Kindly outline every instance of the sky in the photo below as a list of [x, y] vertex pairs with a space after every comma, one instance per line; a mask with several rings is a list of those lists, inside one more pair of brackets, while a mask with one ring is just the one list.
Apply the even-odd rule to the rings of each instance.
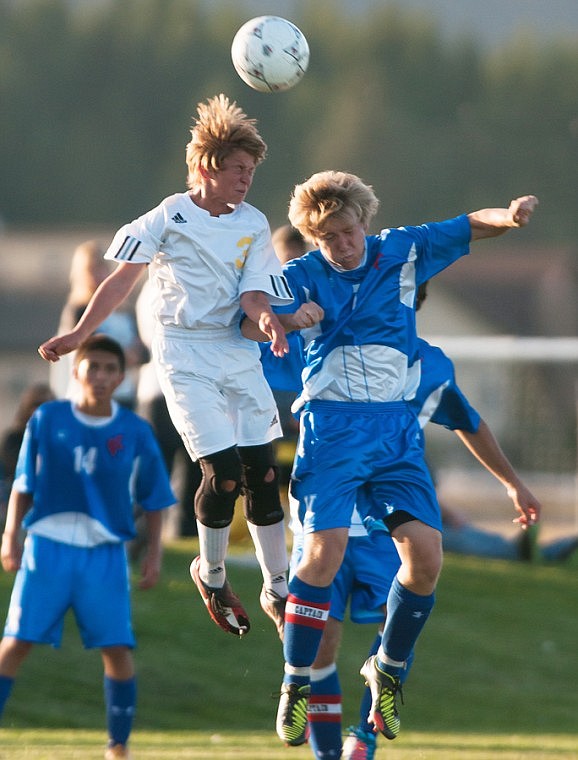
[[[475, 36], [484, 44], [493, 47], [499, 47], [521, 32], [531, 32], [541, 38], [565, 38], [578, 44], [578, 0], [333, 0], [348, 6], [353, 14], [363, 13], [369, 7], [389, 4], [413, 11], [427, 13], [437, 21], [443, 33], [453, 36], [465, 33]], [[294, 0], [206, 0], [214, 10], [221, 5], [233, 4], [237, 7], [244, 5], [252, 15], [279, 15], [291, 18], [291, 12], [295, 5]]]
[[[547, 41], [552, 38], [562, 38], [578, 44], [578, 0], [331, 0], [348, 7], [353, 15], [357, 15], [372, 7], [391, 5], [412, 11], [426, 13], [436, 21], [443, 33], [451, 37], [467, 34], [475, 37], [484, 45], [490, 47], [500, 47], [519, 34], [528, 32]], [[295, 9], [301, 0], [204, 0], [208, 9], [218, 12], [221, 7], [247, 8], [247, 19], [261, 15], [279, 15], [299, 23], [295, 16]], [[97, 0], [68, 0], [72, 3], [93, 3]], [[122, 0], [98, 0], [101, 2], [122, 2]], [[24, 0], [10, 0], [16, 4]]]

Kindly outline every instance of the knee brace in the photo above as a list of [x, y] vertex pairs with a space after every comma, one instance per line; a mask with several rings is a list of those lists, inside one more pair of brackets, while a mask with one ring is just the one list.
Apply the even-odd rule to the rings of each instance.
[[[241, 462], [236, 447], [231, 448], [202, 457], [198, 460], [202, 471], [202, 479], [195, 496], [195, 514], [200, 523], [210, 528], [222, 528], [231, 524], [233, 518], [235, 503], [241, 491], [243, 472]], [[232, 481], [236, 484], [232, 490], [225, 490], [222, 485], [226, 481]]]
[[278, 470], [271, 443], [248, 447], [239, 447], [239, 453], [243, 468], [244, 480], [243, 489], [245, 500], [244, 508], [247, 521], [256, 525], [264, 526], [274, 524], [283, 520], [284, 515], [279, 492]]

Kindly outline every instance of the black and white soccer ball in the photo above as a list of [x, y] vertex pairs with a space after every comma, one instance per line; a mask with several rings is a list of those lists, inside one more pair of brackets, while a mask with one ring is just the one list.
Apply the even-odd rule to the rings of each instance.
[[231, 54], [234, 67], [242, 80], [252, 88], [261, 92], [277, 92], [289, 89], [298, 83], [305, 74], [309, 61], [309, 48], [307, 40], [299, 28], [291, 22], [283, 18], [275, 16], [261, 16], [246, 22], [237, 32], [232, 43]]

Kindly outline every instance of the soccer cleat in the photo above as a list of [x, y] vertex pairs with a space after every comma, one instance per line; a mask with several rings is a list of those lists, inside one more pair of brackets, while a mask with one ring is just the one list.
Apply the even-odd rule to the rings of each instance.
[[200, 557], [196, 556], [190, 564], [190, 574], [199, 591], [212, 620], [223, 630], [238, 636], [244, 636], [250, 629], [250, 621], [239, 599], [232, 589], [227, 580], [222, 588], [214, 588], [205, 584], [201, 578], [199, 571]]
[[298, 746], [305, 743], [308, 738], [308, 729], [307, 710], [310, 693], [310, 685], [299, 686], [294, 683], [282, 683], [276, 723], [276, 730], [279, 737], [287, 746]]
[[275, 624], [280, 639], [283, 641], [285, 620], [284, 617], [287, 597], [281, 597], [274, 591], [263, 586], [260, 595], [260, 604], [262, 609], [265, 613]]
[[400, 729], [400, 722], [396, 702], [397, 694], [402, 692], [399, 679], [380, 670], [376, 663], [376, 656], [368, 658], [359, 672], [365, 679], [366, 684], [370, 689], [372, 697], [372, 703], [369, 715], [369, 720], [387, 739], [395, 739]]
[[348, 735], [343, 745], [342, 756], [342, 760], [374, 760], [376, 749], [376, 735], [372, 732], [365, 731], [361, 728], [352, 726], [348, 730]]
[[117, 760], [121, 759], [130, 760], [130, 754], [126, 745], [117, 743], [112, 745], [108, 746], [105, 752], [104, 760]]

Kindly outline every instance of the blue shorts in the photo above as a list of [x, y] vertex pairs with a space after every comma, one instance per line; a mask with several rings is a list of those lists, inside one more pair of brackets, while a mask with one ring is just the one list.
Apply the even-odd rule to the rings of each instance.
[[123, 645], [133, 648], [136, 640], [132, 629], [128, 567], [124, 544], [104, 544], [91, 548], [80, 548], [38, 536], [30, 535], [26, 538], [21, 567], [17, 573], [10, 601], [4, 635], [30, 642], [48, 644], [58, 647], [61, 642], [65, 615], [69, 608], [73, 610], [83, 643], [86, 648], [98, 648]]
[[300, 436], [291, 484], [291, 494], [299, 503], [299, 514], [306, 533], [338, 527], [349, 528], [359, 489], [364, 489], [366, 509], [362, 514], [385, 520], [396, 511], [404, 511], [437, 530], [442, 530], [441, 516], [433, 482], [424, 458], [423, 433], [414, 414], [405, 402], [378, 403], [374, 404], [319, 401], [308, 402], [301, 416]]
[[[340, 621], [344, 620], [348, 604], [351, 621], [360, 624], [371, 623], [380, 624], [384, 619], [383, 607], [386, 603], [391, 584], [401, 563], [393, 541], [388, 532], [379, 531], [367, 536], [354, 536], [349, 538], [343, 562], [333, 582], [331, 599], [330, 616]], [[291, 574], [295, 572], [302, 555], [303, 535], [295, 535], [291, 558]]]

